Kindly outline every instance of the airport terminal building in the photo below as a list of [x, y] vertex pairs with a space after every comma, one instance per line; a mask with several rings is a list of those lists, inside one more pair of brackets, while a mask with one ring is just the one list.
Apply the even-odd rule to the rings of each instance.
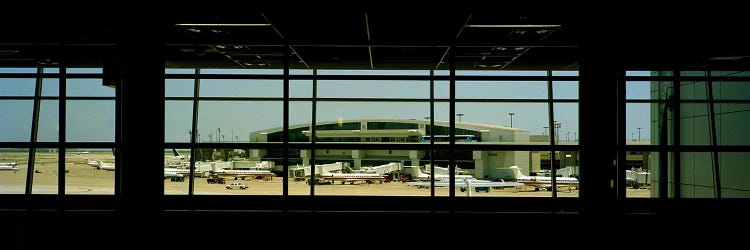
[[[448, 144], [449, 121], [434, 121], [435, 126], [431, 128], [429, 120], [404, 119], [364, 119], [362, 120], [347, 120], [320, 122], [316, 124], [316, 142], [325, 143], [347, 142], [368, 143], [430, 143], [430, 137], [434, 132], [435, 143]], [[488, 151], [475, 150], [457, 152], [456, 167], [470, 171], [476, 178], [507, 178], [507, 171], [499, 171], [500, 168], [507, 168], [511, 166], [518, 166], [524, 174], [528, 175], [530, 170], [530, 162], [535, 162], [532, 171], [538, 171], [540, 164], [539, 152], [517, 151]], [[401, 150], [397, 149], [387, 150], [371, 149], [355, 150], [333, 149], [319, 149], [315, 151], [316, 164], [340, 161], [349, 162], [354, 169], [369, 166], [398, 162], [406, 166], [423, 166], [430, 163], [429, 151], [421, 150]], [[461, 122], [456, 124], [456, 144], [500, 144], [509, 145], [530, 143], [529, 130], [492, 125]], [[252, 142], [281, 142], [283, 128], [272, 128], [251, 133], [250, 138]], [[298, 124], [289, 126], [291, 142], [310, 142], [310, 124]], [[266, 150], [249, 149], [250, 160], [267, 160], [275, 157]], [[299, 159], [304, 166], [310, 165], [312, 150], [299, 150]], [[436, 166], [447, 167], [448, 158], [444, 153], [435, 155]]]

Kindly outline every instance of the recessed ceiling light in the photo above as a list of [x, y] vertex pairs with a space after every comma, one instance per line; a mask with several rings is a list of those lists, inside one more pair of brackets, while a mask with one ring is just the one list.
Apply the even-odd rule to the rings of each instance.
[[717, 61], [734, 60], [739, 60], [744, 59], [750, 57], [750, 56], [718, 56], [708, 59], [711, 60]]
[[472, 28], [558, 28], [562, 26], [558, 24], [512, 24], [508, 25], [490, 24], [474, 24], [472, 25], [465, 25], [465, 27]]
[[265, 23], [258, 23], [238, 24], [222, 24], [192, 23], [179, 23], [181, 24], [176, 24], [176, 26], [182, 26], [203, 27], [262, 27], [271, 26], [271, 24]]

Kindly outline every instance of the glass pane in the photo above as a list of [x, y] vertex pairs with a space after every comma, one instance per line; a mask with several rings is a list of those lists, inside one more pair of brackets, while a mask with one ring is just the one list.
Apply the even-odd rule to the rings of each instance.
[[43, 73], [59, 73], [60, 71], [60, 69], [58, 68], [43, 68]]
[[57, 78], [44, 78], [42, 84], [42, 96], [59, 96], [59, 79]]
[[681, 81], [680, 84], [680, 94], [681, 100], [707, 100], [708, 93], [707, 92], [707, 83], [703, 81]]
[[[277, 132], [269, 133], [267, 130], [281, 131], [283, 111], [282, 102], [244, 101], [201, 101], [199, 105], [199, 116], [198, 129], [202, 142], [234, 142], [238, 139], [242, 141], [250, 136], [252, 142], [281, 142], [281, 132]], [[187, 135], [186, 132], [176, 132]]]
[[434, 97], [437, 99], [446, 99], [450, 98], [450, 82], [448, 81], [435, 81], [434, 84]]
[[195, 69], [191, 68], [165, 68], [165, 74], [195, 74]]
[[269, 80], [265, 79], [255, 80], [248, 80], [244, 79], [240, 80], [224, 79], [202, 79], [200, 85], [200, 96], [203, 97], [283, 97], [283, 80]]
[[750, 184], [747, 180], [750, 179], [750, 168], [748, 168], [746, 163], [748, 158], [750, 158], [750, 152], [721, 152], [719, 155], [719, 161], [720, 169], [722, 198], [750, 198]]
[[[658, 91], [658, 89], [652, 89], [651, 82], [645, 81], [630, 81], [626, 83], [626, 99], [631, 100], [649, 100], [652, 96], [652, 91]], [[659, 83], [655, 81], [654, 84]]]
[[[665, 163], [661, 163], [662, 154], [658, 152], [651, 152], [649, 157], [649, 161], [648, 163], [650, 171], [650, 177], [651, 197], [658, 198], [660, 191], [660, 183], [667, 182], [667, 191], [668, 197], [674, 197], [674, 183], [674, 175], [674, 153], [666, 153], [666, 159]], [[660, 176], [660, 170], [666, 168], [667, 176]], [[682, 171], [681, 175], [685, 175], [684, 171]], [[682, 158], [683, 161], [686, 158]]]
[[[626, 103], [626, 121], [625, 119], [626, 126], [625, 130], [626, 132], [626, 145], [658, 145], [658, 134], [659, 130], [657, 129], [660, 125], [650, 119], [657, 114], [650, 114], [651, 108], [656, 104], [642, 103]], [[652, 136], [651, 130], [652, 131], [656, 133]]]
[[686, 198], [715, 198], [715, 186], [714, 181], [712, 153], [708, 152], [682, 152], [681, 156], [680, 177], [681, 197]]
[[0, 78], [0, 96], [33, 96], [35, 92], [35, 78]]
[[33, 101], [29, 100], [0, 100], [0, 116], [3, 120], [0, 124], [0, 142], [29, 142], [30, 140], [31, 125], [33, 112]]
[[57, 149], [51, 149], [41, 148], [36, 150], [34, 168], [34, 175], [32, 185], [32, 194], [58, 194], [59, 154]]
[[[555, 122], [554, 120], [556, 136], [554, 137], [558, 144], [568, 145], [571, 144], [578, 144], [578, 126], [579, 116], [578, 103], [553, 103]], [[544, 124], [548, 127], [550, 125]]]
[[554, 81], [553, 84], [553, 99], [578, 99], [579, 90], [579, 86], [577, 81]]
[[114, 142], [115, 112], [115, 102], [107, 100], [102, 101], [96, 100], [68, 100], [66, 108], [66, 141], [95, 142]]
[[114, 195], [115, 158], [112, 149], [79, 149], [71, 148], [66, 150], [66, 176], [65, 189], [66, 194], [81, 195], [97, 194], [98, 195]]
[[718, 77], [723, 77], [727, 76], [736, 77], [743, 77], [750, 76], [750, 71], [711, 71], [711, 76]]
[[104, 86], [101, 79], [67, 79], [66, 88], [67, 86], [66, 93], [69, 96], [75, 96], [98, 97], [115, 97], [115, 89], [112, 87]]
[[[750, 104], [726, 104], [716, 104], [714, 106], [717, 131], [717, 141], [719, 145], [750, 145], [750, 131], [748, 131], [747, 127], [750, 122]], [[705, 130], [704, 134], [709, 134], [710, 130]], [[698, 133], [702, 131], [694, 131]]]
[[651, 76], [651, 71], [626, 71], [626, 76]]
[[312, 81], [308, 80], [291, 80], [290, 83], [290, 97], [293, 98], [312, 98]]
[[[626, 130], [626, 135], [630, 143], [637, 140], [638, 130], [637, 128], [641, 127], [641, 141], [643, 144], [644, 132], [646, 132], [650, 135], [647, 137], [649, 145], [673, 145], [672, 134], [673, 127], [672, 123], [673, 115], [673, 110], [663, 103], [630, 104], [630, 103], [626, 105], [626, 121], [627, 125]], [[649, 122], [647, 125], [641, 117], [646, 108], [648, 108]], [[627, 121], [632, 120], [633, 122]]]
[[[555, 174], [556, 178], [557, 193], [558, 197], [579, 197], [579, 186], [580, 166], [579, 168], [580, 154], [576, 151], [557, 151], [555, 156], [556, 172]], [[536, 186], [549, 190], [551, 187], [551, 178], [548, 184], [545, 178], [537, 177], [535, 181], [532, 177], [529, 183], [540, 183]], [[549, 152], [541, 152], [539, 154], [545, 153], [549, 156]], [[549, 157], [547, 157], [547, 162], [549, 162]], [[533, 160], [535, 159], [531, 158], [529, 159]]]
[[[195, 194], [204, 195], [281, 195], [284, 178], [282, 163], [283, 153], [282, 149], [238, 149], [216, 148], [205, 148], [196, 150], [196, 175], [207, 176], [207, 178], [195, 178]], [[295, 165], [301, 163], [298, 150], [291, 150], [290, 155], [290, 164]]]
[[[545, 132], [544, 127], [549, 125], [548, 106], [546, 103], [457, 103], [456, 106], [456, 135], [461, 135], [463, 136], [472, 135], [477, 142], [488, 142], [503, 143], [516, 142], [529, 143], [534, 137], [537, 141], [536, 135], [541, 135]], [[440, 122], [436, 121], [436, 131], [435, 135], [446, 135], [449, 133], [437, 132], [438, 131], [447, 131], [448, 125], [448, 121]], [[450, 110], [437, 110], [436, 106], [436, 113], [441, 112], [448, 113]]]
[[321, 98], [429, 98], [429, 81], [388, 81], [374, 80], [370, 81], [364, 80], [351, 81], [339, 80], [322, 80], [318, 82], [318, 97]]
[[318, 70], [318, 75], [429, 75], [429, 70]]
[[680, 117], [681, 115], [680, 124], [680, 143], [684, 145], [711, 145], [711, 138], [710, 121], [708, 111], [708, 104], [704, 103], [681, 103]]
[[[187, 195], [188, 193], [190, 177], [189, 174], [190, 171], [191, 149], [164, 149], [164, 194], [171, 195]], [[207, 183], [212, 184], [218, 184], [218, 179], [215, 183], [212, 181], [206, 181], [210, 174], [211, 169], [209, 163], [201, 162], [200, 161], [196, 163], [195, 173], [197, 177], [203, 177], [201, 178], [196, 178], [195, 185], [203, 185]]]
[[290, 75], [311, 75], [313, 74], [313, 70], [309, 69], [290, 69]]
[[[500, 70], [456, 70], [456, 75], [459, 76], [546, 76], [548, 71], [522, 71]], [[450, 72], [446, 70], [447, 74]]]
[[289, 126], [290, 134], [290, 142], [310, 142], [310, 126], [312, 118], [312, 102], [296, 102], [290, 102], [290, 128]]
[[103, 72], [102, 68], [67, 68], [66, 71], [68, 73], [103, 73]]
[[261, 74], [279, 75], [283, 74], [283, 69], [201, 69], [200, 72], [202, 74], [229, 74], [227, 75], [236, 74]]
[[656, 156], [657, 152], [650, 152], [628, 151], [626, 153], [625, 173], [626, 181], [626, 198], [652, 198], [655, 194], [651, 192], [652, 170], [653, 167], [649, 164], [653, 164], [651, 158]]
[[194, 93], [194, 84], [195, 80], [189, 79], [165, 79], [165, 97], [193, 97]]
[[[641, 84], [646, 82], [637, 82], [627, 82], [626, 87], [626, 99], [639, 99], [662, 100], [671, 100], [673, 83], [668, 81], [651, 81], [649, 87], [649, 96], [642, 95], [646, 87]], [[636, 93], [632, 95], [630, 92]]]
[[547, 83], [540, 81], [516, 82], [502, 81], [492, 81], [488, 82], [484, 81], [478, 82], [474, 82], [458, 81], [456, 87], [456, 99], [490, 99], [494, 98], [501, 99], [547, 99]]
[[25, 193], [26, 178], [28, 161], [28, 149], [23, 149], [1, 148], [0, 151], [0, 194], [21, 194]]
[[59, 100], [41, 100], [40, 106], [40, 110], [38, 126], [38, 130], [37, 141], [42, 142], [57, 142], [59, 137]]
[[717, 81], [712, 83], [713, 85], [713, 98], [716, 100], [750, 100], [750, 82], [723, 82]]
[[552, 71], [552, 76], [579, 76], [579, 71]]
[[[193, 103], [192, 101], [165, 101], [165, 142], [190, 142], [190, 139], [192, 127]], [[196, 141], [200, 143], [202, 139], [199, 133], [196, 137]]]
[[[404, 176], [409, 175], [403, 166], [407, 165], [418, 166], [425, 155], [425, 151], [411, 150], [366, 150], [320, 149], [315, 151], [316, 164], [315, 195], [379, 196], [430, 196], [430, 188], [424, 189], [415, 188], [398, 181]], [[310, 166], [306, 166], [296, 171], [304, 172], [309, 184]], [[417, 176], [414, 172], [410, 176]]]
[[36, 73], [38, 69], [34, 68], [10, 68], [0, 67], [0, 73]]
[[[369, 121], [389, 121], [405, 123], [418, 123], [424, 120], [425, 114], [429, 114], [429, 103], [415, 102], [324, 102], [322, 101], [317, 103], [317, 117], [318, 125], [330, 124], [328, 130], [357, 130], [356, 126], [351, 128], [343, 125], [353, 122], [359, 123], [366, 119]], [[321, 133], [321, 129], [319, 127], [318, 132], [319, 137], [325, 136], [325, 132]], [[360, 126], [360, 130], [368, 129]]]

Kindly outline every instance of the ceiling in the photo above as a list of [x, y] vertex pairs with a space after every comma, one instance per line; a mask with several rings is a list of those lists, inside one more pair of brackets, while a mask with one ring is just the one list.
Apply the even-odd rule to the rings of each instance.
[[[297, 69], [448, 69], [448, 61], [453, 53], [458, 69], [520, 70], [537, 69], [577, 69], [582, 47], [595, 47], [624, 63], [627, 68], [646, 69], [673, 67], [693, 67], [729, 65], [743, 67], [750, 65], [749, 38], [742, 33], [745, 29], [741, 17], [731, 13], [707, 14], [698, 10], [676, 14], [656, 10], [652, 11], [584, 14], [558, 9], [515, 11], [433, 11], [427, 12], [405, 11], [312, 11], [304, 13], [273, 10], [216, 15], [193, 12], [158, 16], [156, 23], [148, 24], [149, 28], [158, 30], [165, 45], [164, 54], [169, 67], [283, 68], [284, 50], [289, 50], [291, 67]], [[55, 65], [64, 59], [68, 65], [94, 66], [110, 60], [117, 54], [117, 42], [145, 25], [131, 23], [120, 15], [90, 14], [79, 18], [63, 15], [46, 15], [35, 23], [27, 23], [28, 15], [7, 17], [6, 23], [17, 23], [6, 28], [0, 38], [0, 66]], [[255, 24], [255, 26], [179, 26], [175, 24]], [[509, 25], [504, 27], [476, 27], [482, 25]], [[146, 35], [135, 39], [152, 39]]]

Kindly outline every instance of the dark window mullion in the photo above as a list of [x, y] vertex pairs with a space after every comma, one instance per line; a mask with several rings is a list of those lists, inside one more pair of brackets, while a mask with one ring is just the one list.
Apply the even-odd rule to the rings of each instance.
[[[556, 176], [555, 157], [556, 146], [555, 139], [555, 131], [554, 127], [555, 123], [554, 116], [554, 104], [552, 100], [553, 94], [553, 86], [551, 78], [552, 73], [551, 70], [547, 70], [547, 76], [550, 77], [547, 82], [547, 88], [548, 96], [547, 100], [548, 106], [548, 119], [549, 117], [548, 125], [550, 129], [550, 163], [552, 190], [552, 198], [557, 198], [556, 181]], [[530, 172], [530, 166], [529, 169]]]
[[194, 88], [193, 101], [192, 120], [192, 124], [191, 128], [192, 130], [190, 141], [191, 156], [190, 159], [190, 175], [188, 185], [189, 183], [188, 196], [194, 195], [195, 182], [194, 178], [195, 174], [196, 144], [196, 138], [198, 133], [198, 114], [199, 108], [200, 86], [200, 68], [195, 68]]

